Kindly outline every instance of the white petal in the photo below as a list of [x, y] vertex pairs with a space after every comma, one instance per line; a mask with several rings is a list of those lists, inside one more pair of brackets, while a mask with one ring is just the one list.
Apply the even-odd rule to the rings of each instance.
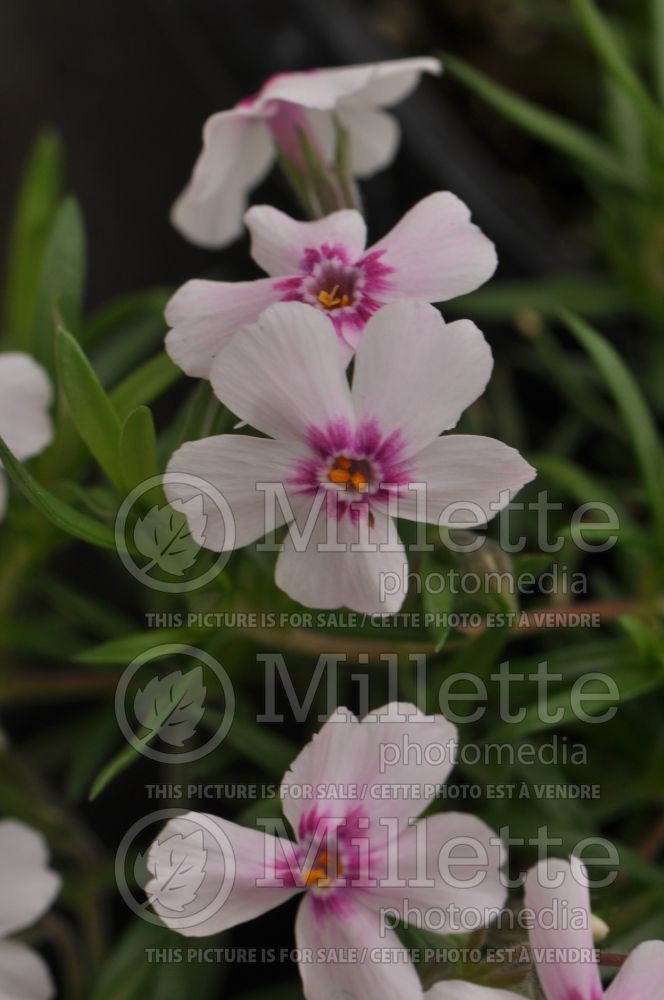
[[655, 997], [661, 991], [664, 980], [664, 941], [652, 940], [642, 943], [633, 950], [606, 992], [606, 1000], [638, 1000]]
[[27, 354], [12, 352], [0, 354], [0, 434], [16, 457], [22, 460], [36, 455], [49, 444], [53, 436], [53, 427], [48, 411], [53, 398], [53, 390], [49, 379], [42, 367]]
[[419, 302], [397, 302], [385, 306], [370, 319], [362, 336], [356, 355], [352, 393], [359, 419], [376, 419], [383, 433], [401, 432], [408, 455], [414, 455], [442, 432], [454, 426], [465, 409], [481, 395], [488, 381], [492, 367], [491, 351], [482, 334], [474, 324], [464, 319], [447, 325], [433, 306]]
[[187, 239], [198, 245], [211, 248], [220, 247], [234, 240], [241, 232], [248, 191], [266, 174], [274, 158], [273, 144], [267, 128], [261, 120], [253, 117], [250, 112], [234, 110], [214, 114], [206, 121], [203, 132], [203, 149], [195, 165], [190, 181], [173, 206], [171, 217], [173, 224]]
[[[306, 1000], [417, 1000], [422, 997], [422, 988], [414, 966], [393, 930], [381, 930], [379, 914], [368, 909], [353, 895], [344, 905], [339, 915], [330, 910], [318, 910], [308, 894], [300, 904], [295, 925], [296, 947], [316, 959], [300, 962], [299, 968]], [[357, 956], [357, 961], [340, 961], [333, 956]], [[398, 956], [391, 961], [381, 961], [382, 954]]]
[[271, 276], [295, 275], [302, 271], [305, 251], [312, 248], [319, 248], [325, 244], [342, 246], [352, 264], [363, 254], [366, 243], [366, 224], [361, 214], [353, 209], [344, 209], [333, 213], [320, 220], [303, 222], [294, 219], [277, 209], [266, 205], [258, 205], [249, 209], [245, 216], [245, 222], [251, 234], [251, 255], [261, 268]]
[[430, 302], [442, 302], [476, 289], [491, 277], [498, 264], [494, 245], [470, 220], [470, 211], [464, 203], [450, 192], [436, 192], [417, 203], [384, 238], [371, 247], [369, 251], [384, 250], [381, 263], [394, 269], [390, 279], [390, 295], [396, 299], [418, 299]]
[[169, 821], [148, 850], [147, 866], [152, 878], [144, 888], [154, 910], [167, 926], [186, 936], [208, 936], [245, 922], [279, 905], [298, 892], [292, 886], [260, 884], [261, 880], [274, 881], [276, 865], [291, 857], [290, 844], [258, 830], [242, 827], [219, 817], [191, 812]]
[[334, 109], [338, 103], [347, 101], [364, 106], [385, 106], [394, 104], [406, 97], [416, 85], [422, 72], [438, 74], [443, 70], [437, 59], [422, 57], [327, 69], [317, 69], [303, 72], [278, 74], [261, 91], [259, 108], [274, 99], [285, 100], [301, 106], [322, 109]]
[[426, 1000], [515, 1000], [516, 994], [510, 991], [483, 986], [460, 980], [446, 980], [434, 984], [425, 994]]
[[41, 957], [32, 949], [21, 943], [13, 941], [0, 941], [0, 1000], [51, 1000], [55, 995], [55, 987], [48, 967]]
[[[266, 534], [265, 493], [257, 488], [257, 483], [281, 483], [289, 478], [297, 461], [302, 455], [302, 447], [267, 439], [241, 435], [220, 435], [184, 444], [169, 460], [167, 472], [175, 478], [164, 486], [168, 501], [189, 504], [188, 521], [194, 540], [213, 551], [227, 551], [245, 546]], [[193, 481], [188, 481], [187, 476], [203, 480], [212, 487], [208, 495]], [[284, 523], [281, 508], [276, 504], [278, 520], [272, 526], [277, 527]], [[218, 493], [225, 499], [231, 511], [218, 499]], [[197, 506], [190, 501], [201, 496], [203, 500]], [[177, 473], [184, 474], [181, 482], [177, 481]]]
[[[566, 1000], [575, 995], [599, 1000], [603, 995], [598, 966], [594, 961], [580, 957], [594, 954], [594, 944], [591, 931], [590, 900], [585, 866], [573, 855], [569, 861], [550, 857], [529, 870], [525, 884], [525, 906], [536, 914], [543, 910], [547, 913], [541, 923], [536, 917], [529, 932], [531, 947], [541, 951], [546, 960], [546, 949], [555, 950], [555, 961], [536, 961], [539, 979], [548, 1000]], [[550, 909], [559, 910], [563, 905], [566, 912], [565, 920], [561, 917], [550, 927]], [[568, 926], [573, 916], [585, 926], [580, 927]]]
[[216, 395], [239, 417], [258, 430], [275, 437], [305, 437], [311, 427], [321, 428], [336, 420], [354, 424], [354, 413], [345, 372], [345, 362], [332, 321], [316, 309], [299, 302], [285, 302], [268, 307], [256, 324], [241, 330], [218, 357], [212, 367], [211, 380]]
[[339, 111], [340, 123], [347, 129], [349, 140], [350, 167], [352, 175], [362, 177], [368, 177], [389, 165], [393, 160], [399, 146], [400, 130], [397, 120], [390, 114], [371, 108], [354, 107]]
[[[277, 585], [294, 600], [308, 607], [330, 609], [345, 607], [360, 613], [385, 615], [397, 612], [404, 600], [408, 566], [405, 550], [396, 533], [396, 528], [391, 519], [379, 512], [374, 513], [374, 525], [369, 530], [369, 545], [362, 545], [359, 527], [346, 515], [337, 522], [327, 518], [324, 508], [319, 514], [305, 548], [297, 552], [293, 539], [295, 525], [303, 534], [311, 505], [300, 503], [295, 510], [296, 520], [291, 526], [277, 560], [275, 577]], [[342, 547], [340, 551], [331, 551], [329, 546], [338, 544]], [[387, 579], [389, 586], [383, 586]]]
[[438, 75], [442, 74], [442, 66], [439, 60], [431, 57], [417, 57], [387, 61], [371, 64], [372, 74], [367, 86], [362, 90], [351, 97], [349, 103], [356, 105], [385, 107], [394, 105], [402, 101], [416, 88], [423, 73]]
[[425, 484], [418, 507], [418, 492], [412, 489], [402, 489], [398, 502], [398, 516], [412, 520], [422, 520], [451, 527], [461, 517], [466, 530], [484, 525], [509, 503], [514, 494], [536, 476], [536, 472], [516, 450], [495, 439], [472, 435], [446, 435], [434, 440], [415, 456], [412, 462], [411, 483]]
[[361, 801], [363, 810], [379, 821], [381, 817], [395, 817], [400, 828], [419, 815], [434, 797], [436, 789], [444, 784], [450, 772], [457, 743], [457, 728], [441, 715], [426, 716], [412, 704], [391, 703], [370, 713], [360, 723], [347, 709], [339, 708], [298, 755], [282, 781], [281, 792], [284, 813], [297, 834], [301, 815], [311, 807], [311, 799], [305, 800], [296, 793], [298, 788], [312, 788], [318, 801], [327, 789], [337, 785], [341, 788], [357, 787], [357, 798], [335, 802], [342, 817]]
[[48, 868], [48, 847], [42, 835], [20, 821], [8, 819], [0, 821], [0, 883], [2, 890], [0, 897], [0, 937], [22, 930], [30, 926], [50, 907], [60, 888], [61, 880], [59, 875]]
[[190, 376], [208, 378], [213, 360], [222, 348], [226, 346], [238, 328], [254, 322], [267, 307], [280, 299], [281, 295], [270, 278], [253, 281], [232, 283], [192, 279], [179, 289], [170, 300], [166, 309], [166, 319], [171, 327], [165, 342], [167, 352], [176, 365]]
[[395, 849], [393, 870], [406, 885], [398, 888], [386, 881], [370, 893], [379, 905], [391, 905], [398, 909], [404, 920], [419, 928], [443, 934], [460, 933], [488, 925], [495, 918], [505, 902], [507, 891], [502, 882], [501, 871], [506, 855], [501, 839], [480, 819], [470, 814], [450, 812], [430, 816], [402, 830]]

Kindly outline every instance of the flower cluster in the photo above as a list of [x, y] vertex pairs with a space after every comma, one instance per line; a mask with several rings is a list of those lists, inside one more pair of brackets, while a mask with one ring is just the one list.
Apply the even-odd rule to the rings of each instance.
[[[272, 833], [245, 828], [216, 816], [189, 812], [169, 821], [151, 847], [146, 861], [150, 876], [145, 889], [150, 904], [166, 925], [186, 936], [208, 936], [245, 922], [301, 894], [295, 925], [296, 952], [303, 956], [299, 967], [307, 1000], [341, 997], [416, 999], [424, 994], [413, 963], [391, 957], [404, 954], [394, 929], [395, 919], [425, 929], [430, 911], [446, 915], [445, 934], [483, 928], [499, 913], [507, 895], [500, 872], [506, 855], [499, 837], [473, 815], [447, 812], [420, 818], [450, 774], [457, 738], [455, 728], [443, 716], [424, 716], [414, 705], [392, 703], [359, 720], [343, 707], [336, 711], [298, 756], [282, 781], [279, 796], [295, 840], [283, 825]], [[538, 863], [526, 877], [524, 908], [529, 915], [531, 951], [546, 1000], [601, 1000], [604, 996], [595, 955], [587, 875], [584, 865], [574, 856], [570, 861], [552, 858]], [[606, 994], [607, 1000], [645, 1000], [655, 996], [664, 973], [664, 941], [647, 941], [633, 951]], [[515, 993], [458, 980], [439, 981], [426, 995], [431, 1000], [513, 1000]], [[408, 745], [408, 760], [384, 754], [384, 748]], [[332, 957], [343, 952], [353, 959], [339, 964]], [[444, 760], [434, 752], [445, 747]]]
[[[165, 313], [171, 328], [165, 344], [171, 357], [187, 374], [209, 379], [218, 398], [244, 422], [270, 439], [242, 434], [217, 436], [185, 444], [170, 458], [167, 497], [187, 510], [192, 537], [214, 552], [245, 546], [286, 524], [290, 527], [276, 563], [276, 584], [294, 599], [313, 608], [347, 607], [360, 612], [386, 614], [398, 611], [406, 595], [407, 557], [395, 526], [395, 517], [450, 527], [483, 527], [535, 473], [516, 451], [492, 439], [470, 435], [440, 437], [484, 391], [492, 368], [491, 353], [481, 332], [468, 320], [447, 324], [432, 305], [476, 289], [491, 276], [497, 263], [493, 245], [470, 220], [468, 208], [450, 192], [437, 192], [417, 203], [387, 235], [367, 249], [367, 227], [359, 211], [346, 207], [314, 221], [300, 222], [269, 206], [255, 206], [245, 213], [253, 258], [270, 277], [242, 283], [193, 280], [176, 292]], [[176, 215], [201, 242], [208, 242], [214, 220], [237, 211], [237, 193], [215, 160], [217, 130], [226, 122], [242, 123], [244, 142], [250, 129], [271, 127], [287, 157], [282, 118], [297, 119], [299, 134], [308, 129], [310, 147], [320, 139], [319, 119], [310, 114], [313, 106], [349, 128], [351, 151], [359, 122], [390, 120], [367, 105], [393, 103], [413, 87], [418, 72], [433, 69], [429, 60], [285, 76], [268, 82], [257, 99], [207, 123], [205, 150]], [[233, 531], [208, 497], [195, 507], [193, 477], [204, 478], [229, 501], [234, 521]], [[382, 593], [386, 573], [405, 581], [389, 598]], [[224, 155], [244, 160], [244, 145], [227, 141]], [[373, 165], [383, 164], [387, 150], [374, 148]], [[351, 388], [345, 369], [354, 358]], [[241, 175], [254, 176], [252, 164]]]

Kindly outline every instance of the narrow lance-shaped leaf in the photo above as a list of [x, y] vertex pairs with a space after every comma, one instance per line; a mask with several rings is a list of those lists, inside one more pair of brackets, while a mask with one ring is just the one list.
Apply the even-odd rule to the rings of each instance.
[[625, 54], [619, 37], [593, 0], [571, 0], [572, 7], [591, 44], [607, 72], [630, 99], [635, 109], [643, 119], [660, 137], [664, 137], [664, 117], [630, 64]]
[[129, 412], [139, 406], [149, 404], [169, 388], [181, 375], [180, 371], [165, 353], [160, 353], [146, 362], [130, 374], [109, 394], [115, 409], [121, 418], [125, 418]]
[[77, 333], [80, 328], [85, 276], [85, 235], [82, 215], [77, 202], [72, 198], [66, 198], [59, 204], [44, 251], [37, 289], [34, 337], [34, 350], [37, 357], [52, 374], [55, 370], [55, 359], [54, 344], [56, 324], [55, 319], [56, 308], [67, 328]]
[[637, 186], [638, 181], [621, 161], [611, 147], [558, 115], [535, 105], [514, 94], [458, 58], [445, 55], [444, 64], [450, 72], [519, 127], [551, 146], [607, 181], [630, 187]]
[[664, 53], [664, 0], [652, 0], [653, 42], [652, 48], [654, 71], [659, 98], [662, 105], [664, 105], [664, 59], [662, 54]]
[[591, 357], [601, 372], [609, 388], [628, 431], [635, 454], [639, 463], [657, 527], [657, 532], [660, 544], [664, 544], [664, 452], [652, 417], [635, 379], [613, 347], [595, 330], [576, 316], [565, 312], [562, 317], [567, 327]]
[[65, 328], [59, 326], [57, 334], [57, 352], [59, 380], [73, 421], [79, 434], [108, 477], [120, 490], [124, 489], [120, 458], [120, 443], [121, 425], [119, 417], [79, 344]]
[[7, 256], [7, 268], [4, 289], [3, 331], [12, 347], [28, 350], [32, 348], [37, 283], [46, 242], [60, 194], [62, 175], [62, 148], [58, 134], [45, 130], [38, 137], [32, 150], [22, 181], [12, 225]]
[[141, 406], [130, 412], [122, 426], [120, 438], [120, 459], [123, 479], [126, 488], [129, 492], [142, 483], [158, 474], [155, 427], [151, 412], [147, 406]]
[[52, 523], [61, 530], [74, 537], [100, 547], [111, 549], [116, 549], [114, 534], [110, 528], [75, 509], [44, 488], [14, 456], [0, 437], [0, 459], [13, 482], [30, 502]]

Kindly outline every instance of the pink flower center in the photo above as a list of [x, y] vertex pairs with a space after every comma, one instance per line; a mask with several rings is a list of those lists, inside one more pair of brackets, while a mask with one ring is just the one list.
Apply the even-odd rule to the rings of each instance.
[[389, 292], [392, 269], [383, 263], [384, 250], [370, 252], [358, 260], [353, 260], [349, 251], [343, 244], [324, 244], [320, 246], [307, 248], [304, 252], [300, 267], [300, 274], [278, 280], [274, 287], [283, 294], [283, 301], [302, 301], [324, 311], [333, 321], [339, 335], [344, 328], [361, 330], [370, 317], [380, 308], [385, 294]]
[[311, 427], [308, 434], [310, 456], [298, 462], [289, 483], [301, 495], [315, 496], [321, 488], [330, 491], [329, 512], [339, 518], [349, 514], [354, 521], [366, 511], [370, 527], [376, 522], [371, 507], [377, 503], [385, 506], [390, 494], [409, 481], [410, 465], [405, 456], [404, 442], [398, 431], [384, 435], [376, 421], [368, 420], [354, 428], [343, 421], [332, 422], [325, 428]]
[[321, 847], [317, 852], [314, 861], [305, 872], [304, 878], [307, 888], [326, 889], [332, 887], [335, 881], [343, 875], [344, 867], [337, 854], [333, 852], [329, 852], [327, 848]]
[[305, 292], [309, 294], [314, 302], [318, 304], [328, 311], [344, 309], [354, 305], [357, 293], [363, 284], [363, 275], [359, 268], [345, 265], [339, 260], [333, 258], [329, 260], [322, 260], [314, 265], [311, 276], [305, 279], [304, 284]]

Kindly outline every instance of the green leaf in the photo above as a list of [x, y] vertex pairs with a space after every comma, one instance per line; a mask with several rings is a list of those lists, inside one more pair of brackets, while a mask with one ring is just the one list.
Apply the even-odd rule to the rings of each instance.
[[607, 72], [630, 100], [642, 119], [661, 136], [664, 134], [664, 117], [650, 96], [636, 73], [626, 58], [620, 38], [600, 11], [593, 0], [570, 0], [573, 10], [602, 64]]
[[110, 549], [116, 549], [114, 532], [105, 525], [89, 517], [62, 501], [39, 484], [23, 465], [16, 459], [0, 437], [0, 459], [11, 479], [29, 501], [54, 525], [71, 536], [97, 546]]
[[578, 504], [582, 504], [589, 501], [597, 501], [607, 504], [617, 510], [621, 510], [622, 506], [619, 499], [611, 489], [602, 481], [572, 461], [561, 456], [550, 454], [539, 454], [530, 457], [530, 461], [538, 471], [540, 477], [555, 485]]
[[206, 634], [206, 629], [163, 629], [159, 628], [131, 634], [95, 646], [81, 652], [74, 658], [76, 662], [93, 665], [119, 665], [124, 666], [141, 654], [153, 649], [156, 644], [194, 644]]
[[653, 44], [652, 48], [654, 69], [658, 94], [661, 103], [664, 105], [664, 59], [662, 55], [664, 51], [664, 0], [652, 0]]
[[512, 320], [528, 310], [534, 310], [541, 318], [550, 319], [558, 316], [561, 307], [593, 319], [603, 317], [615, 318], [616, 314], [628, 312], [632, 307], [631, 299], [627, 292], [614, 281], [605, 278], [590, 276], [565, 275], [536, 280], [495, 281], [486, 287], [457, 299], [445, 306], [445, 311], [455, 315], [498, 320]]
[[166, 325], [163, 314], [172, 292], [170, 289], [156, 287], [135, 293], [119, 296], [104, 304], [85, 322], [80, 340], [87, 344], [120, 335], [125, 332], [134, 335], [144, 321], [158, 319], [163, 329]]
[[578, 163], [583, 167], [607, 181], [632, 188], [638, 185], [638, 181], [621, 161], [611, 147], [558, 115], [537, 106], [514, 94], [459, 58], [446, 55], [442, 61], [449, 71], [516, 125]]
[[151, 403], [170, 387], [182, 374], [165, 353], [160, 353], [135, 370], [111, 392], [110, 397], [117, 412], [121, 418], [125, 418], [129, 412], [139, 406]]
[[85, 260], [86, 254], [83, 218], [77, 202], [72, 198], [65, 198], [58, 207], [44, 251], [37, 291], [34, 336], [34, 350], [37, 357], [51, 373], [55, 372], [54, 340], [56, 307], [64, 326], [76, 333], [80, 328], [85, 276]]
[[[639, 665], [631, 662], [615, 664], [609, 675], [618, 689], [618, 699], [610, 692], [604, 675], [594, 679], [586, 670], [576, 681], [583, 681], [583, 688], [575, 688], [573, 683], [566, 683], [562, 689], [548, 691], [544, 704], [538, 702], [526, 707], [524, 718], [518, 722], [505, 722], [498, 725], [486, 738], [487, 742], [506, 740], [510, 742], [518, 741], [527, 736], [553, 728], [557, 729], [573, 723], [584, 724], [579, 718], [576, 702], [581, 691], [584, 699], [582, 704], [583, 712], [589, 716], [603, 715], [608, 711], [664, 685], [664, 677], [648, 665]], [[549, 716], [561, 716], [555, 723], [545, 720], [544, 707]]]
[[60, 194], [62, 175], [62, 146], [57, 132], [45, 131], [38, 136], [31, 152], [23, 177], [13, 220], [7, 255], [7, 267], [4, 291], [3, 330], [12, 346], [28, 350], [32, 347], [37, 282], [41, 267], [44, 249]]
[[120, 437], [120, 464], [126, 489], [130, 491], [148, 479], [157, 476], [158, 472], [156, 449], [156, 433], [152, 413], [146, 406], [140, 406], [130, 412], [122, 426]]
[[613, 347], [594, 329], [574, 315], [565, 312], [561, 315], [567, 327], [587, 352], [603, 375], [626, 427], [636, 456], [639, 463], [657, 527], [660, 543], [664, 546], [664, 454], [653, 419], [635, 379]]
[[120, 457], [120, 446], [121, 424], [118, 415], [76, 339], [64, 327], [59, 327], [57, 333], [57, 355], [59, 379], [74, 424], [81, 437], [108, 477], [119, 489], [123, 490], [123, 478]]

